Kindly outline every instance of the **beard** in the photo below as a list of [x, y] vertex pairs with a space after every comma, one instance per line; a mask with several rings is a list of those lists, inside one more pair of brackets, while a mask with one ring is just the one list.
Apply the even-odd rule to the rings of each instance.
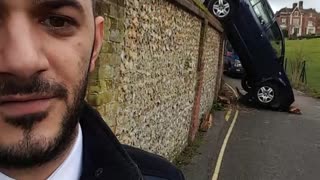
[[22, 84], [23, 81], [15, 79], [0, 79], [0, 96], [19, 94], [48, 94], [53, 95], [59, 99], [64, 101], [66, 105], [66, 110], [62, 117], [62, 122], [61, 120], [59, 131], [55, 137], [51, 138], [42, 137], [34, 134], [32, 130], [36, 124], [49, 116], [49, 112], [44, 112], [28, 115], [21, 117], [6, 117], [5, 120], [6, 123], [23, 130], [23, 139], [14, 145], [7, 145], [5, 146], [0, 144], [0, 167], [6, 169], [21, 169], [37, 167], [54, 160], [60, 157], [73, 143], [77, 135], [77, 126], [79, 122], [79, 115], [84, 104], [84, 99], [86, 92], [88, 77], [88, 70], [77, 85], [72, 89], [74, 93], [74, 97], [71, 103], [68, 103], [68, 97], [70, 93], [64, 85], [48, 81], [37, 76], [31, 78], [31, 80]]

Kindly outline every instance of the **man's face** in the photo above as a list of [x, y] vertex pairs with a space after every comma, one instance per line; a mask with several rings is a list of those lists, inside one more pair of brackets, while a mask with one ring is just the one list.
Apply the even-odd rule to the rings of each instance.
[[101, 45], [103, 37], [103, 18], [93, 16], [91, 0], [0, 0], [0, 168], [23, 168], [41, 164], [54, 158], [72, 142], [78, 120], [77, 113], [84, 97], [88, 72], [93, 70]]

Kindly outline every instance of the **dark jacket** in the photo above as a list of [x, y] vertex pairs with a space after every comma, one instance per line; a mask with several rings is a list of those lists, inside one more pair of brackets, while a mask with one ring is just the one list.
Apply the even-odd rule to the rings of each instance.
[[115, 136], [96, 110], [95, 110], [86, 104], [81, 112], [80, 118], [80, 122], [83, 134], [83, 163], [81, 180], [184, 180], [184, 177], [180, 170], [178, 169], [162, 157], [125, 145], [121, 145]]

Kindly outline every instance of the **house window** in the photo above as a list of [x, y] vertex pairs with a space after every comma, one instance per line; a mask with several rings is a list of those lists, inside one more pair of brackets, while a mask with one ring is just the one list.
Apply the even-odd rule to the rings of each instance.
[[308, 28], [307, 30], [307, 34], [315, 34], [315, 28]]
[[286, 18], [282, 18], [281, 21], [282, 23], [286, 23]]
[[308, 21], [308, 26], [313, 26], [313, 22], [312, 21]]
[[298, 28], [293, 28], [293, 32], [292, 35], [297, 36], [299, 32], [300, 29]]
[[294, 14], [295, 16], [299, 16], [299, 12], [297, 10]]
[[293, 19], [293, 25], [297, 26], [298, 24], [299, 26], [299, 21], [300, 23], [299, 19]]
[[311, 12], [309, 17], [313, 17], [313, 14]]

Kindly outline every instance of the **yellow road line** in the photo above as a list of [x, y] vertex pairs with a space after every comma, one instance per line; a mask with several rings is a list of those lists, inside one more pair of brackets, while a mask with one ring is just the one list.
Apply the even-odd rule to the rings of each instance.
[[225, 118], [225, 120], [228, 122], [230, 118], [232, 113], [232, 109], [228, 109], [230, 110], [226, 113]]
[[216, 165], [215, 170], [213, 175], [212, 180], [218, 180], [219, 175], [221, 167], [222, 161], [224, 156], [225, 150], [231, 134], [232, 132], [238, 117], [239, 113], [239, 111], [237, 110], [232, 123], [225, 138], [221, 149], [219, 155]]
[[238, 99], [239, 96], [235, 89], [230, 85], [226, 83], [226, 84], [233, 92]]
[[[239, 110], [236, 110], [236, 112], [234, 116], [233, 120], [229, 128], [220, 151], [219, 154], [216, 164], [214, 172], [212, 179], [213, 180], [218, 180], [219, 175], [223, 159], [224, 155], [229, 139], [231, 135], [236, 122], [237, 122], [238, 117], [239, 113]], [[233, 92], [238, 99], [239, 96], [236, 91], [235, 91], [233, 87], [226, 83], [226, 84]]]

